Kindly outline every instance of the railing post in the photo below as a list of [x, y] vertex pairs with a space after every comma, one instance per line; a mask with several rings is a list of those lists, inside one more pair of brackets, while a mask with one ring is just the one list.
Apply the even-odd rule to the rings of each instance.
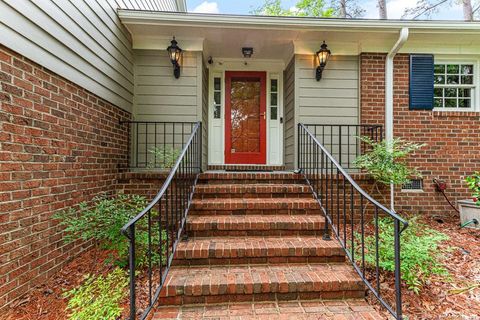
[[400, 243], [400, 222], [398, 219], [394, 219], [394, 251], [395, 257], [394, 255], [395, 261], [395, 279], [396, 301], [396, 309], [397, 319], [402, 320], [402, 308], [401, 285], [401, 269], [400, 248], [401, 250]]
[[202, 124], [200, 121], [199, 126], [197, 132], [197, 133], [199, 136], [199, 144], [198, 149], [199, 147], [199, 171], [202, 172], [202, 158], [203, 154], [202, 145], [202, 134], [203, 136], [202, 128]]
[[[325, 210], [325, 223], [324, 232], [322, 238], [324, 240], [329, 241], [331, 240], [329, 228], [329, 218], [328, 220], [330, 208], [329, 203], [329, 196], [332, 197], [332, 193], [328, 190], [330, 183], [329, 184], [329, 179], [331, 179], [331, 175], [329, 178], [328, 171], [328, 159], [329, 158], [325, 157], [326, 158], [324, 162], [322, 161], [322, 171], [321, 169], [322, 173], [324, 169], [323, 164], [326, 164], [325, 175], [325, 189], [324, 189], [326, 194], [325, 197], [325, 205], [326, 203]], [[333, 218], [332, 221], [333, 223]]]
[[129, 260], [130, 285], [130, 320], [136, 320], [136, 297], [135, 286], [136, 288], [135, 281], [135, 224], [130, 225], [130, 231]]
[[299, 170], [303, 169], [301, 168], [300, 157], [300, 133], [301, 125], [299, 122], [297, 125], [297, 169]]
[[[342, 127], [340, 124], [339, 129], [339, 163], [342, 167], [343, 166], [342, 159]], [[333, 147], [332, 148], [333, 150]]]

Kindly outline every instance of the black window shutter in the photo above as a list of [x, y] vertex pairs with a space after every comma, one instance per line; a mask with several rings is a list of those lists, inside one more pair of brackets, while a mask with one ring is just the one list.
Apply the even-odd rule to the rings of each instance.
[[434, 56], [427, 54], [415, 54], [410, 56], [410, 63], [409, 104], [410, 110], [432, 110], [434, 105]]

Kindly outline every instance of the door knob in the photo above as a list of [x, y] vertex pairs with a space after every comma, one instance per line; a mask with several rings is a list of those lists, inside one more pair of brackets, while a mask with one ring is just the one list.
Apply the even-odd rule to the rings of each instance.
[[264, 112], [260, 114], [261, 117], [262, 115], [265, 121], [266, 119], [266, 112]]

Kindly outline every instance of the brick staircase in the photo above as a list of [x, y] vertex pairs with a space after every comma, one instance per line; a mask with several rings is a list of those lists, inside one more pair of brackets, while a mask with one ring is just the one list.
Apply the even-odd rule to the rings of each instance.
[[153, 319], [382, 319], [364, 300], [365, 286], [346, 259], [343, 250], [337, 240], [326, 241], [321, 238], [325, 221], [318, 204], [300, 175], [280, 172], [262, 173], [232, 172], [208, 172], [201, 175], [188, 216], [187, 225], [188, 241], [181, 242], [177, 248], [174, 264], [168, 276]]

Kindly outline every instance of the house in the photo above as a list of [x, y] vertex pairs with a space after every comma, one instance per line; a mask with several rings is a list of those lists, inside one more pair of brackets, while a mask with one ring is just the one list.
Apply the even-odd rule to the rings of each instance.
[[[147, 169], [168, 153], [176, 154], [187, 145], [192, 147], [182, 156], [189, 161], [198, 154], [196, 165], [181, 167], [187, 171], [202, 166], [197, 196], [206, 201], [187, 202], [186, 211], [225, 210], [229, 212], [253, 209], [232, 200], [220, 200], [212, 194], [243, 196], [293, 194], [296, 200], [258, 201], [251, 205], [262, 214], [273, 213], [262, 225], [302, 224], [297, 221], [267, 220], [295, 210], [319, 210], [319, 200], [329, 220], [303, 221], [310, 231], [303, 235], [317, 236], [332, 225], [338, 237], [342, 223], [334, 218], [333, 187], [339, 192], [363, 213], [364, 200], [388, 214], [394, 214], [357, 189], [354, 195], [352, 180], [368, 186], [369, 180], [357, 172], [352, 161], [363, 150], [356, 137], [364, 134], [376, 139], [397, 137], [426, 144], [411, 161], [424, 177], [396, 192], [398, 210], [426, 214], [442, 214], [453, 211], [432, 183], [433, 177], [447, 181], [446, 193], [453, 201], [469, 197], [462, 178], [480, 168], [480, 24], [474, 22], [337, 19], [220, 15], [186, 13], [184, 0], [134, 2], [93, 0], [65, 2], [0, 1], [0, 107], [0, 196], [1, 202], [0, 305], [5, 306], [58, 271], [66, 260], [86, 248], [85, 244], [63, 245], [61, 231], [51, 218], [52, 214], [103, 192], [148, 192], [153, 196], [159, 191], [158, 175]], [[333, 291], [345, 299], [363, 296], [363, 280], [375, 292], [374, 283], [354, 276], [342, 266], [331, 274], [344, 274], [347, 281]], [[241, 230], [238, 225], [254, 225], [263, 221], [240, 221], [238, 217], [230, 221], [231, 235], [254, 236], [257, 232], [275, 237], [302, 235], [265, 229]], [[328, 256], [276, 258], [271, 261], [336, 261], [346, 254], [334, 245]], [[329, 190], [325, 199], [319, 189], [298, 186], [302, 174]], [[226, 233], [203, 229], [209, 223], [198, 221], [194, 231], [203, 236], [225, 237]], [[162, 294], [162, 302], [195, 301]], [[304, 250], [328, 245], [316, 238]], [[320, 157], [331, 164], [315, 174]], [[343, 190], [339, 185], [325, 170], [342, 176]], [[188, 257], [194, 252], [180, 244], [178, 250]], [[264, 185], [276, 182], [287, 187], [274, 190]], [[280, 171], [276, 174], [234, 172], [230, 171]], [[329, 287], [327, 279], [305, 281]], [[219, 263], [206, 252], [205, 263]], [[292, 292], [270, 290], [275, 297]], [[265, 256], [240, 261], [252, 264]], [[399, 318], [398, 303], [391, 313]], [[257, 182], [260, 187], [237, 186]], [[346, 196], [345, 181], [353, 190]], [[303, 168], [301, 174], [284, 173]], [[320, 266], [317, 276], [328, 271]], [[295, 277], [296, 271], [291, 269], [288, 277]], [[150, 151], [160, 145], [159, 154]], [[179, 282], [172, 289], [183, 288]], [[312, 198], [304, 202], [305, 193]]]

